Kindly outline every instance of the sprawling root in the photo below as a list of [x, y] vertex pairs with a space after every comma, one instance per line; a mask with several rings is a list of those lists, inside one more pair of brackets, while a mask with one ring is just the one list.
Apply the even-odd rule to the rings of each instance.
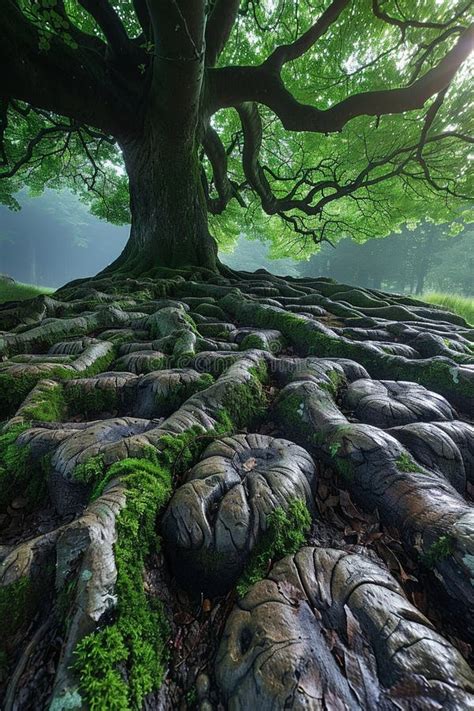
[[[474, 483], [474, 429], [467, 419], [474, 392], [473, 329], [459, 317], [412, 299], [320, 280], [285, 280], [262, 272], [196, 280], [187, 271], [160, 279], [116, 279], [105, 275], [24, 304], [7, 304], [0, 312], [0, 396], [5, 420], [0, 441], [0, 608], [2, 631], [0, 675], [5, 681], [5, 708], [160, 708], [227, 703], [230, 708], [468, 708], [474, 705], [473, 680], [466, 661], [474, 631], [474, 515], [469, 499]], [[53, 655], [50, 639], [62, 640]]]
[[340, 550], [308, 547], [276, 564], [267, 579], [256, 584], [250, 593], [236, 605], [228, 620], [217, 657], [216, 674], [230, 709], [323, 708], [377, 709], [384, 708], [470, 708], [474, 689], [474, 678], [463, 656], [434, 630], [432, 625], [406, 598], [394, 578], [366, 556], [347, 554]]

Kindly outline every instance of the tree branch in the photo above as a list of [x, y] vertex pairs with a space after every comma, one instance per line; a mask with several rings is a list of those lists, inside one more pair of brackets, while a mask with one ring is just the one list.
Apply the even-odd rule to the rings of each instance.
[[[134, 77], [132, 81], [111, 72], [105, 56], [105, 44], [84, 46], [73, 47], [63, 42], [59, 36], [52, 34], [48, 37], [48, 49], [40, 49], [39, 29], [25, 17], [14, 0], [5, 0], [0, 17], [0, 29], [2, 40], [0, 44], [0, 95], [21, 100], [36, 106], [96, 127], [109, 134], [118, 135], [136, 122], [136, 107], [140, 93], [140, 80]], [[100, 45], [104, 48], [103, 54], [99, 49]]]
[[121, 20], [119, 16], [111, 4], [106, 0], [79, 0], [79, 4], [93, 17], [102, 31], [109, 45], [118, 57], [126, 55], [132, 46]]
[[265, 105], [275, 112], [287, 130], [329, 133], [339, 131], [353, 118], [364, 115], [373, 116], [404, 112], [421, 108], [430, 97], [447, 87], [460, 67], [471, 51], [474, 37], [474, 25], [462, 33], [457, 42], [438, 64], [410, 85], [401, 88], [359, 93], [350, 96], [328, 109], [324, 110], [298, 102], [286, 88], [278, 74], [269, 70], [264, 64], [257, 67], [232, 67], [209, 69], [209, 76], [211, 91], [211, 108], [213, 112], [221, 108], [238, 105], [248, 101], [254, 101]]
[[219, 56], [227, 43], [236, 19], [239, 10], [240, 0], [216, 0], [207, 24], [206, 31], [206, 64], [213, 67]]
[[211, 213], [218, 214], [222, 212], [235, 194], [235, 190], [231, 182], [228, 177], [227, 169], [228, 159], [227, 153], [217, 132], [209, 125], [203, 137], [202, 144], [205, 153], [212, 167], [214, 184], [219, 197], [215, 199], [208, 197], [208, 207]]
[[284, 63], [297, 59], [309, 50], [321, 36], [323, 36], [331, 25], [335, 22], [341, 13], [351, 0], [333, 0], [329, 7], [307, 31], [292, 43], [278, 46], [263, 64], [276, 71], [280, 71]]
[[[437, 192], [445, 193], [453, 197], [467, 197], [457, 193], [447, 185], [441, 185], [432, 177], [428, 164], [422, 156], [423, 147], [428, 144], [435, 144], [447, 139], [456, 139], [471, 143], [473, 138], [454, 132], [446, 132], [431, 136], [427, 135], [444, 97], [444, 93], [439, 95], [428, 111], [417, 144], [396, 148], [381, 158], [367, 158], [367, 164], [352, 178], [344, 182], [336, 176], [336, 169], [332, 170], [332, 177], [315, 182], [310, 178], [310, 168], [302, 169], [302, 176], [299, 180], [297, 175], [292, 176], [296, 186], [284, 197], [277, 197], [266, 177], [267, 171], [278, 183], [281, 179], [276, 174], [260, 164], [259, 159], [263, 132], [261, 119], [256, 105], [248, 103], [236, 107], [242, 124], [244, 138], [243, 157], [242, 155], [244, 173], [249, 185], [259, 197], [264, 211], [270, 215], [277, 215], [291, 226], [299, 234], [318, 242], [324, 239], [324, 231], [306, 225], [305, 218], [318, 218], [322, 220], [328, 205], [343, 198], [350, 198], [356, 201], [360, 209], [364, 200], [375, 201], [370, 189], [383, 182], [406, 175], [418, 180], [417, 175], [408, 172], [409, 165], [413, 163], [421, 165], [426, 182]], [[304, 197], [296, 197], [296, 193], [304, 186], [310, 187]], [[295, 209], [302, 214], [294, 214]]]

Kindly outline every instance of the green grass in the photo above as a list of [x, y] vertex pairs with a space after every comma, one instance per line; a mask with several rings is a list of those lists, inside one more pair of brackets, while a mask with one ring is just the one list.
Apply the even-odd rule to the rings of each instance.
[[50, 294], [56, 291], [52, 288], [37, 286], [16, 282], [11, 283], [0, 280], [0, 303], [11, 301], [24, 300], [32, 298], [41, 294]]
[[419, 297], [424, 301], [441, 306], [461, 316], [470, 324], [474, 325], [474, 298], [454, 294], [439, 292], [429, 292]]

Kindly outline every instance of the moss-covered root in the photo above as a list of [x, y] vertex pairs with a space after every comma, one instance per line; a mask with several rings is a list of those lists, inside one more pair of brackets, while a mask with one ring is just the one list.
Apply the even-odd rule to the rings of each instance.
[[344, 358], [351, 359], [364, 366], [372, 377], [412, 381], [421, 384], [445, 397], [451, 402], [465, 411], [469, 411], [474, 397], [474, 374], [471, 368], [442, 357], [410, 360], [402, 355], [391, 355], [385, 351], [382, 345], [370, 341], [370, 330], [366, 333], [367, 343], [350, 340], [323, 325], [312, 318], [287, 312], [284, 309], [250, 300], [238, 294], [228, 294], [222, 301], [222, 306], [245, 324], [278, 329], [288, 341], [294, 345], [300, 353], [311, 354], [324, 358]]
[[[86, 594], [91, 614], [84, 618], [84, 602], [76, 603], [80, 611], [73, 618], [57, 675], [52, 707], [53, 711], [77, 708], [85, 701], [91, 709], [129, 709], [140, 708], [145, 695], [159, 686], [164, 673], [166, 656], [167, 622], [160, 601], [148, 597], [143, 588], [143, 571], [148, 554], [159, 547], [155, 525], [157, 515], [171, 494], [171, 481], [177, 473], [190, 466], [208, 442], [213, 430], [221, 431], [254, 416], [263, 399], [260, 381], [265, 372], [262, 362], [254, 355], [229, 374], [191, 398], [151, 437], [157, 449], [144, 449], [143, 438], [135, 444], [148, 459], [126, 459], [107, 468], [103, 465], [92, 470], [90, 483], [97, 495], [103, 492], [87, 511], [106, 510], [109, 505], [107, 498], [112, 495], [114, 510], [106, 517], [107, 531], [98, 532], [105, 538], [105, 561], [98, 571], [107, 573], [98, 586], [93, 584], [97, 577], [94, 567], [96, 553], [94, 544], [81, 551], [83, 536], [73, 523], [61, 537], [58, 558], [59, 579], [64, 583], [71, 578], [78, 581], [77, 599]], [[98, 630], [97, 624], [111, 605], [115, 611], [112, 622]], [[74, 560], [82, 551], [82, 557], [74, 572]], [[93, 541], [94, 530], [86, 537]], [[112, 555], [110, 544], [114, 544]]]
[[[333, 394], [324, 379], [297, 377], [282, 390], [275, 404], [274, 416], [285, 432], [336, 470], [356, 501], [364, 508], [378, 511], [383, 523], [398, 528], [407, 547], [437, 572], [436, 576], [454, 602], [453, 609], [464, 612], [468, 623], [474, 631], [474, 566], [474, 518], [471, 508], [440, 472], [419, 466], [399, 442], [387, 432], [370, 425], [349, 422], [336, 405]], [[449, 545], [440, 546], [439, 540], [449, 541]]]

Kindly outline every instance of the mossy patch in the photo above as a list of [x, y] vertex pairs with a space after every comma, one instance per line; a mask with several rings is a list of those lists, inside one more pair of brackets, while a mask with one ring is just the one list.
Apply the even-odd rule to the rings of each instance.
[[[21, 433], [27, 429], [27, 425], [16, 425], [0, 436], [0, 510], [6, 507], [14, 496], [21, 494], [28, 484], [29, 470], [30, 450], [28, 446], [21, 446], [17, 444], [17, 440]], [[32, 481], [30, 481], [30, 494], [38, 493], [33, 491], [34, 486]]]
[[311, 516], [304, 501], [300, 499], [291, 499], [287, 511], [281, 507], [276, 508], [267, 516], [267, 528], [259, 542], [252, 552], [244, 571], [237, 584], [237, 591], [240, 597], [244, 596], [256, 582], [265, 577], [271, 563], [288, 555], [296, 553], [304, 544], [311, 525]]
[[21, 631], [26, 629], [35, 615], [39, 599], [39, 591], [29, 577], [23, 576], [14, 582], [4, 586], [0, 587], [0, 619], [2, 632], [0, 636], [0, 676], [8, 673], [9, 664], [12, 660], [9, 651], [9, 642]]
[[406, 452], [402, 452], [396, 461], [396, 465], [398, 470], [402, 472], [415, 472], [419, 473], [423, 472], [422, 468], [418, 466], [411, 456]]
[[118, 409], [119, 401], [117, 390], [113, 387], [87, 387], [79, 380], [69, 384], [65, 389], [64, 395], [67, 405], [69, 414], [80, 414], [89, 419], [99, 414], [106, 412], [110, 413]]
[[437, 563], [449, 557], [454, 551], [454, 542], [451, 536], [447, 535], [443, 535], [428, 548], [421, 556], [422, 563], [427, 567], [431, 569], [435, 567]]
[[58, 422], [63, 420], [66, 412], [66, 402], [64, 396], [64, 392], [61, 384], [57, 383], [43, 388], [41, 382], [38, 388], [31, 393], [28, 404], [23, 407], [21, 413], [22, 417], [28, 420], [35, 420], [45, 422]]
[[117, 518], [117, 541], [114, 548], [117, 568], [116, 592], [118, 601], [114, 621], [106, 627], [85, 637], [76, 647], [74, 666], [79, 675], [80, 689], [92, 711], [106, 709], [140, 709], [146, 694], [159, 687], [164, 676], [169, 626], [163, 606], [160, 600], [146, 593], [143, 584], [143, 573], [148, 555], [160, 548], [156, 528], [156, 517], [172, 493], [170, 472], [155, 460], [128, 459], [117, 463], [108, 469], [110, 478], [120, 477], [127, 488], [126, 505]]
[[74, 469], [72, 476], [72, 478], [75, 482], [87, 485], [95, 485], [105, 476], [106, 468], [103, 456], [99, 455], [91, 457], [84, 462], [77, 465]]

